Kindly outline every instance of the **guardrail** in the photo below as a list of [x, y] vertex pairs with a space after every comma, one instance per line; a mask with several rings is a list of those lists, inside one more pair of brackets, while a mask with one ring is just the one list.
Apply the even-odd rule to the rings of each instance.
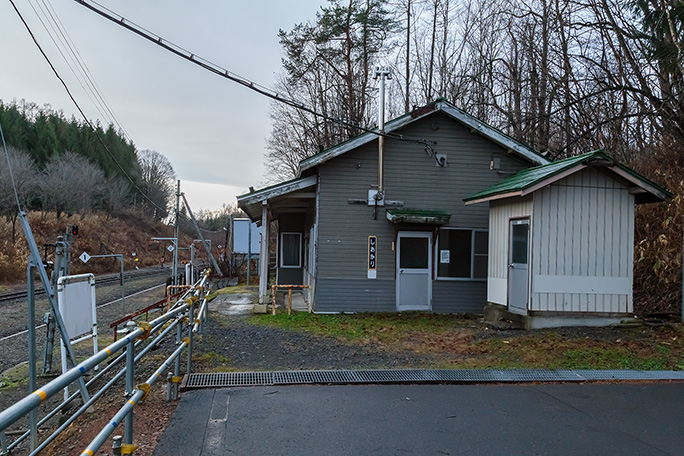
[[[122, 454], [132, 454], [137, 447], [133, 443], [133, 407], [143, 401], [149, 393], [152, 384], [174, 364], [174, 375], [168, 376], [167, 399], [177, 399], [180, 376], [180, 354], [187, 348], [186, 374], [191, 374], [193, 334], [202, 330], [202, 322], [206, 319], [209, 270], [203, 272], [200, 279], [164, 314], [149, 322], [137, 322], [138, 327], [122, 338], [116, 341], [12, 405], [0, 413], [0, 455], [6, 455], [26, 439], [30, 439], [31, 456], [43, 449], [125, 375], [125, 393], [128, 400], [81, 454], [92, 456], [100, 448], [121, 422], [125, 422], [123, 441], [116, 439], [114, 443]], [[86, 401], [81, 406], [73, 415], [38, 445], [37, 438], [37, 429], [78, 397], [81, 393], [74, 393], [38, 422], [34, 419], [29, 419], [31, 428], [8, 445], [4, 430], [24, 416], [34, 414], [44, 401], [79, 379], [121, 350], [125, 350], [109, 364], [101, 370], [86, 384], [86, 388], [101, 379], [125, 358], [127, 364]], [[144, 383], [135, 385], [135, 365], [152, 349], [160, 344], [175, 328], [177, 348], [173, 352]], [[150, 335], [156, 332], [160, 333], [136, 355], [135, 348], [143, 345]], [[196, 302], [201, 303], [197, 312]], [[188, 335], [183, 338], [184, 331]]]

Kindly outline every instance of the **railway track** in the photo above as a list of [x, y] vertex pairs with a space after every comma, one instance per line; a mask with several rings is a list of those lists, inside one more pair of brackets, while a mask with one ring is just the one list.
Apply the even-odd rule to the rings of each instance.
[[[112, 277], [104, 276], [98, 277], [97, 306], [97, 316], [100, 336], [109, 335], [112, 330], [108, 327], [110, 322], [116, 321], [124, 315], [138, 310], [160, 300], [164, 295], [166, 277], [160, 274], [169, 274], [169, 269], [153, 271], [145, 271], [131, 276], [127, 275], [125, 294], [125, 307], [121, 297], [121, 292], [118, 285], [119, 275], [115, 273]], [[17, 298], [17, 294], [12, 294], [16, 302], [7, 301], [1, 303], [0, 322], [0, 349], [3, 353], [0, 357], [0, 373], [24, 362], [28, 359], [27, 344], [27, 318], [25, 305]], [[36, 330], [41, 331], [37, 335], [37, 353], [42, 353], [45, 340], [45, 324], [41, 321], [36, 323]], [[36, 298], [36, 314], [41, 315], [49, 310], [49, 305], [44, 293]], [[79, 357], [79, 351], [89, 351], [86, 343], [82, 348], [77, 343], [76, 350]]]
[[[130, 271], [124, 272], [124, 281], [131, 280], [152, 276], [166, 274], [170, 274], [169, 269], [154, 268], [135, 271]], [[0, 303], [10, 301], [27, 298], [27, 290], [21, 290], [5, 293], [0, 293]], [[96, 286], [105, 285], [118, 282], [120, 279], [120, 273], [113, 273], [111, 274], [107, 274], [96, 277]], [[45, 289], [41, 286], [35, 289], [36, 296], [45, 294]]]

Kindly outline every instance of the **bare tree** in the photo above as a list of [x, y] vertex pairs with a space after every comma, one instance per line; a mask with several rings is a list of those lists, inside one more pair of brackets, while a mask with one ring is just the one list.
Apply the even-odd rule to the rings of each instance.
[[153, 218], [158, 221], [164, 218], [168, 215], [170, 205], [173, 200], [174, 190], [174, 183], [176, 176], [172, 166], [168, 159], [163, 155], [158, 152], [146, 149], [138, 152], [138, 161], [140, 168], [142, 185], [141, 188], [147, 197], [141, 201], [141, 206], [152, 214]]
[[107, 217], [119, 215], [124, 208], [129, 206], [132, 199], [130, 186], [126, 180], [112, 175], [109, 179], [108, 177], [101, 188], [101, 194], [99, 195], [100, 203], [100, 207], [107, 213]]
[[86, 159], [70, 152], [62, 154], [55, 154], [48, 160], [39, 185], [39, 194], [42, 205], [43, 211], [53, 210], [59, 218], [64, 211], [69, 214], [78, 213], [84, 214], [94, 209], [105, 178], [102, 171]]
[[0, 159], [0, 211], [12, 225], [12, 242], [15, 242], [16, 228], [16, 220], [18, 216], [18, 208], [15, 193], [23, 210], [29, 209], [30, 204], [36, 195], [38, 186], [38, 173], [36, 165], [27, 153], [12, 147], [8, 147], [8, 154], [14, 180], [15, 187], [13, 189], [6, 157], [2, 156]]

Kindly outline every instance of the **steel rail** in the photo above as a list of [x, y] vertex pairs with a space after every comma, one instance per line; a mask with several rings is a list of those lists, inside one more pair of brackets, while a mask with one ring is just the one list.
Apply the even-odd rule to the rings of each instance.
[[[140, 351], [135, 360], [137, 362], [147, 353], [159, 343], [163, 337], [167, 335], [171, 328], [173, 328], [178, 324], [178, 320], [176, 320], [151, 342]], [[74, 393], [49, 413], [37, 423], [38, 428], [44, 424], [81, 394], [79, 393]], [[119, 362], [125, 358], [126, 354], [125, 351], [112, 361], [90, 380], [86, 384], [87, 387], [91, 385], [97, 381], [108, 372], [114, 368]], [[8, 451], [10, 451], [30, 435], [30, 431], [27, 431], [11, 443], [8, 447]], [[120, 372], [115, 375], [114, 381], [118, 380], [127, 371], [125, 366]], [[81, 414], [81, 409], [86, 410], [87, 406], [83, 405], [72, 417], [75, 417]], [[61, 431], [57, 429], [48, 439], [50, 441]], [[137, 340], [134, 345], [136, 347], [144, 342], [141, 340]], [[35, 451], [39, 451], [46, 444], [45, 442]], [[159, 325], [151, 330], [151, 333], [159, 329]], [[88, 406], [93, 404], [94, 400], [90, 400]], [[108, 389], [108, 383], [102, 389]], [[95, 396], [100, 397], [101, 393], [98, 392]], [[74, 421], [70, 418], [67, 423]]]
[[[147, 270], [148, 271], [129, 271], [124, 274], [124, 279], [132, 279], [143, 278], [158, 275], [162, 275], [162, 273], [167, 271], [155, 270], [151, 271]], [[27, 291], [23, 290], [10, 292], [0, 294], [0, 302], [22, 299], [27, 297]], [[114, 283], [120, 279], [120, 274], [106, 274], [108, 275], [103, 275], [96, 278], [96, 286], [102, 285], [106, 285], [110, 283]], [[36, 287], [35, 292], [36, 295], [46, 294], [44, 288], [40, 287]]]
[[[0, 337], [0, 343], [10, 339], [27, 333], [29, 330], [23, 330], [16, 333], [11, 334], [6, 336]], [[135, 292], [126, 296], [128, 298], [135, 296], [139, 294], [145, 293], [164, 285], [165, 284], [160, 284], [146, 289]], [[116, 299], [102, 304], [97, 305], [96, 308], [98, 309], [109, 306], [117, 302], [121, 301], [121, 297]], [[36, 329], [41, 329], [47, 325], [43, 323], [35, 326]]]
[[115, 415], [81, 454], [87, 456], [93, 456], [121, 422], [125, 418], [131, 413], [134, 406], [140, 401], [145, 399], [151, 386], [172, 363], [189, 344], [188, 340], [184, 339], [180, 345], [154, 373], [148, 378], [144, 384], [137, 386], [132, 396], [120, 410]]
[[[88, 371], [92, 369], [110, 356], [144, 334], [146, 330], [142, 327], [138, 327], [125, 337], [113, 343], [101, 350], [96, 354], [80, 363], [66, 372], [17, 402], [0, 413], [0, 433], [24, 415], [39, 406], [43, 401], [57, 393], [72, 382], [81, 378]], [[188, 308], [189, 303], [185, 303], [150, 322], [150, 326], [154, 327], [166, 322]]]

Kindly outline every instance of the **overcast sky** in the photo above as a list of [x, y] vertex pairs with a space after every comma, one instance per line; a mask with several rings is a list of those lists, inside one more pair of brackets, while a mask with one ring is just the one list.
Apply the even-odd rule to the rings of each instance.
[[[14, 0], [42, 46], [89, 118], [93, 120], [104, 120], [61, 56], [31, 6], [45, 8], [52, 6], [121, 125], [139, 150], [152, 149], [165, 155], [172, 163], [193, 211], [219, 208], [222, 203], [235, 203], [235, 196], [264, 181], [263, 153], [270, 130], [269, 100], [237, 84], [222, 78], [170, 53], [71, 0]], [[282, 52], [277, 35], [279, 29], [291, 30], [296, 23], [312, 20], [325, 0], [262, 0], [240, 1], [198, 0], [134, 0], [125, 1], [99, 0], [101, 4], [133, 22], [198, 55], [241, 76], [271, 88], [281, 67]], [[0, 0], [0, 36], [3, 50], [0, 74], [0, 99], [6, 102], [24, 100], [62, 110], [68, 117], [78, 112], [39, 52], [9, 2]]]

